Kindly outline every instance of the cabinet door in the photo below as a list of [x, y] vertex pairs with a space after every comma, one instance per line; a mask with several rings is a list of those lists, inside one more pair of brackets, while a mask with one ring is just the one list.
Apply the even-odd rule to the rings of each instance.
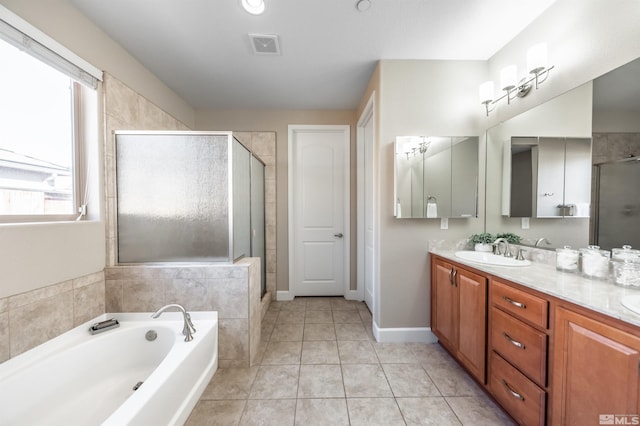
[[564, 183], [564, 171], [565, 143], [564, 138], [540, 138], [538, 146], [537, 190], [537, 217], [549, 217], [560, 216], [558, 206], [563, 203]]
[[640, 412], [639, 386], [640, 338], [596, 320], [559, 307], [556, 311], [555, 328], [555, 339], [552, 392], [553, 404], [552, 423], [559, 425], [574, 425], [599, 424], [602, 415], [635, 415]]
[[450, 264], [438, 260], [434, 263], [435, 267], [433, 284], [433, 308], [432, 323], [433, 331], [445, 346], [452, 350], [456, 349], [457, 335], [457, 316], [456, 289], [453, 284], [453, 275], [454, 267]]
[[458, 340], [459, 357], [462, 362], [477, 379], [485, 384], [486, 334], [487, 298], [487, 291], [486, 278], [463, 269], [457, 268], [456, 279], [458, 294], [458, 309], [459, 313]]
[[591, 161], [591, 139], [587, 138], [567, 138], [566, 142], [565, 165], [565, 176], [564, 205], [577, 205], [577, 209], [572, 213], [576, 216], [589, 217], [589, 212], [588, 208], [591, 198], [591, 186], [584, 183], [591, 181], [592, 162]]

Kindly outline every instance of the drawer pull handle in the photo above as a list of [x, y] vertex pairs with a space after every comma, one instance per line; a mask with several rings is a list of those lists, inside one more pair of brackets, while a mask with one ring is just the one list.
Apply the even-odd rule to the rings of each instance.
[[450, 285], [453, 285], [453, 274], [454, 270], [452, 267], [449, 272], [449, 279]]
[[457, 286], [457, 279], [458, 271], [456, 268], [453, 272], [453, 282], [454, 286], [458, 287]]
[[523, 396], [512, 389], [507, 382], [503, 379], [502, 378], [502, 383], [511, 395], [516, 398], [520, 400], [520, 401], [524, 401], [525, 400]]
[[517, 347], [524, 350], [525, 349], [525, 345], [513, 339], [505, 332], [503, 332], [503, 337], [512, 344]]
[[519, 308], [526, 309], [526, 305], [524, 303], [518, 302], [508, 297], [503, 295], [502, 298], [509, 303]]

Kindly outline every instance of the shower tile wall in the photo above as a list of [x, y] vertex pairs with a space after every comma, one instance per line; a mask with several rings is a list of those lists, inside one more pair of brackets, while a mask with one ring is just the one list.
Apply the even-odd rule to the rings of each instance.
[[105, 312], [105, 284], [104, 273], [100, 271], [95, 273], [41, 288], [30, 292], [14, 295], [7, 298], [0, 299], [0, 362], [5, 361], [55, 337]]
[[116, 264], [116, 226], [115, 219], [116, 203], [115, 198], [116, 194], [115, 177], [115, 144], [114, 131], [119, 130], [190, 130], [187, 126], [168, 114], [109, 74], [104, 72], [103, 88], [104, 98], [105, 130], [105, 172], [106, 240], [106, 266], [112, 266]]
[[[105, 112], [105, 185], [106, 207], [106, 251], [107, 255], [106, 266], [116, 266], [116, 215], [115, 150], [113, 132], [117, 130], [191, 130], [186, 126], [174, 118], [109, 74], [105, 72], [103, 85]], [[265, 163], [265, 182], [266, 260], [267, 279], [266, 288], [271, 298], [275, 298], [276, 290], [276, 170], [275, 164], [276, 156], [276, 143], [275, 132], [233, 132], [235, 136], [261, 160]], [[229, 130], [227, 129], [208, 129], [212, 130]]]
[[640, 156], [640, 133], [593, 133], [592, 159], [593, 164], [597, 164], [624, 159], [633, 156]]
[[192, 311], [213, 310], [219, 313], [219, 366], [224, 367], [250, 366], [254, 364], [260, 343], [261, 323], [260, 278], [259, 259], [247, 258], [230, 265], [177, 266], [173, 267], [145, 265], [106, 267], [105, 271], [106, 285], [106, 312], [152, 312], [169, 303], [177, 303]]

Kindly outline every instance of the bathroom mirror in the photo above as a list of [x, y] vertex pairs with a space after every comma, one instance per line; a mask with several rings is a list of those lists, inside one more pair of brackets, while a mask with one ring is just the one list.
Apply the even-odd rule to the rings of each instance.
[[591, 156], [591, 138], [555, 137], [527, 137], [513, 136], [505, 142], [503, 161], [503, 190], [502, 194], [503, 216], [517, 217], [558, 218], [589, 217], [591, 191], [589, 186], [582, 183], [590, 182], [592, 165]]
[[477, 216], [478, 172], [478, 137], [426, 136], [397, 136], [395, 142], [395, 159], [394, 212], [396, 218], [456, 218]]
[[[486, 134], [487, 149], [486, 168], [486, 233], [511, 232], [521, 235], [524, 244], [534, 245], [539, 238], [546, 238], [539, 248], [554, 248], [570, 245], [575, 248], [585, 247], [592, 242], [605, 248], [620, 247], [625, 243], [640, 247], [640, 237], [625, 233], [616, 240], [602, 234], [607, 229], [618, 229], [624, 221], [626, 229], [640, 229], [640, 195], [635, 188], [639, 186], [627, 179], [627, 186], [604, 192], [608, 195], [614, 193], [625, 194], [616, 201], [607, 201], [603, 207], [599, 202], [599, 170], [603, 164], [615, 163], [629, 156], [640, 156], [640, 83], [637, 78], [640, 73], [640, 58], [489, 129]], [[590, 141], [591, 173], [576, 172], [567, 167], [564, 184], [582, 191], [589, 191], [589, 218], [586, 214], [584, 201], [574, 201], [576, 197], [564, 197], [562, 202], [555, 200], [554, 214], [533, 211], [534, 201], [531, 193], [531, 206], [519, 203], [504, 194], [513, 188], [506, 188], [507, 175], [514, 173], [505, 160], [507, 149], [510, 157], [513, 146], [521, 145], [512, 152], [526, 152], [528, 144], [533, 145], [546, 138], [569, 141]], [[563, 152], [560, 148], [557, 153], [550, 156], [559, 164], [569, 164], [559, 160]], [[584, 156], [586, 142], [581, 142], [582, 146], [580, 156]], [[573, 208], [566, 205], [584, 203]]]

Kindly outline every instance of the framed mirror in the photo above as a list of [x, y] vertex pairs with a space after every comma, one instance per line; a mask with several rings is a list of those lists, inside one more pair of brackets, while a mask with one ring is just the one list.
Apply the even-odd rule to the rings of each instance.
[[399, 219], [408, 218], [445, 218], [476, 217], [478, 201], [478, 155], [479, 137], [425, 136], [398, 136], [395, 141], [394, 182], [394, 216]]

